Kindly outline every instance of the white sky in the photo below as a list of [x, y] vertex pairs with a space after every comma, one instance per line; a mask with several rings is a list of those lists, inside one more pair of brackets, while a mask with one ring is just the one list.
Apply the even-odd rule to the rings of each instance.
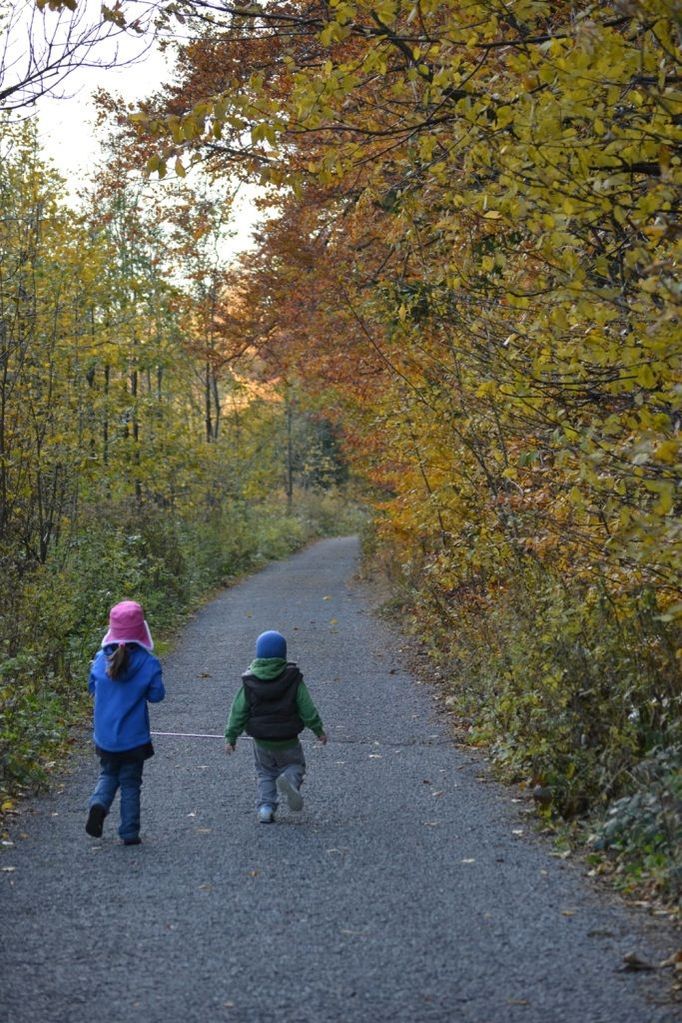
[[[39, 130], [45, 154], [73, 187], [73, 194], [93, 173], [100, 156], [100, 150], [94, 127], [95, 111], [91, 93], [102, 87], [121, 95], [126, 102], [133, 102], [149, 94], [170, 77], [167, 60], [155, 47], [137, 61], [125, 67], [105, 70], [88, 68], [76, 70], [67, 78], [56, 97], [43, 96], [37, 103]], [[249, 190], [243, 188], [235, 206], [234, 236], [226, 245], [226, 257], [250, 247], [252, 243], [250, 235], [257, 218], [257, 212], [250, 200]], [[138, 54], [142, 48], [139, 42], [131, 41], [129, 53]], [[256, 194], [255, 185], [250, 195]]]
[[122, 95], [126, 102], [133, 102], [154, 90], [167, 74], [165, 62], [159, 51], [153, 51], [136, 64], [123, 68], [103, 70], [85, 69], [74, 71], [63, 85], [64, 94], [56, 97], [44, 96], [37, 103], [40, 136], [47, 155], [53, 160], [60, 172], [70, 178], [86, 178], [99, 158], [99, 146], [93, 125], [95, 113], [91, 93], [102, 87]]

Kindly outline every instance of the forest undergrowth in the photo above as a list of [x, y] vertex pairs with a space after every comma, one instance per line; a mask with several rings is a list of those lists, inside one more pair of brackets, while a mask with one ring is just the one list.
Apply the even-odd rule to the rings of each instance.
[[393, 552], [383, 550], [370, 530], [365, 539], [367, 572], [384, 577], [384, 613], [400, 622], [414, 642], [413, 652], [419, 672], [435, 685], [459, 740], [484, 752], [496, 777], [520, 790], [534, 808], [539, 826], [553, 835], [561, 849], [585, 856], [590, 875], [605, 878], [622, 892], [677, 914], [682, 896], [682, 742], [676, 650], [680, 646], [675, 627], [661, 619], [652, 596], [614, 604], [599, 587], [571, 586], [534, 569], [499, 586], [493, 600], [488, 593], [438, 593], [422, 564], [397, 564]]

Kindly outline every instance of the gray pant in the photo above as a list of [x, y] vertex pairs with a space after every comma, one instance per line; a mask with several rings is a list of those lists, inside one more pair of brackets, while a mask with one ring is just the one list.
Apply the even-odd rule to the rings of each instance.
[[258, 791], [257, 808], [267, 805], [276, 810], [278, 803], [276, 781], [280, 775], [284, 775], [296, 789], [300, 789], [306, 769], [306, 764], [302, 744], [297, 741], [296, 745], [280, 750], [273, 750], [260, 747], [255, 740], [253, 745]]

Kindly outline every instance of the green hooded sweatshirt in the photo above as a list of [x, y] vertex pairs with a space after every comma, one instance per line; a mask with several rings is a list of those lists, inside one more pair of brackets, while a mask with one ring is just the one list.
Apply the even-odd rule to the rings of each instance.
[[[249, 707], [243, 684], [232, 703], [224, 736], [230, 745], [234, 745], [239, 735], [243, 732], [249, 717]], [[324, 733], [324, 726], [305, 683], [301, 680], [298, 686], [296, 701], [297, 712], [306, 727], [310, 728], [318, 737]], [[289, 663], [284, 658], [256, 658], [249, 667], [247, 672], [264, 681], [270, 681], [282, 673]], [[257, 745], [267, 749], [281, 749], [296, 746], [298, 738], [277, 741], [257, 739], [253, 740]]]

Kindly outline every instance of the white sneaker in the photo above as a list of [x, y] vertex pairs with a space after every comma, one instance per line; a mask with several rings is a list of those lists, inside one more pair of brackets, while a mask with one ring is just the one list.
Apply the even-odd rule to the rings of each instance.
[[277, 787], [281, 795], [286, 798], [289, 808], [294, 811], [300, 811], [303, 806], [303, 798], [299, 792], [284, 775], [280, 775], [277, 779]]
[[258, 811], [258, 816], [260, 823], [274, 823], [274, 813], [273, 808], [269, 805], [262, 805]]

